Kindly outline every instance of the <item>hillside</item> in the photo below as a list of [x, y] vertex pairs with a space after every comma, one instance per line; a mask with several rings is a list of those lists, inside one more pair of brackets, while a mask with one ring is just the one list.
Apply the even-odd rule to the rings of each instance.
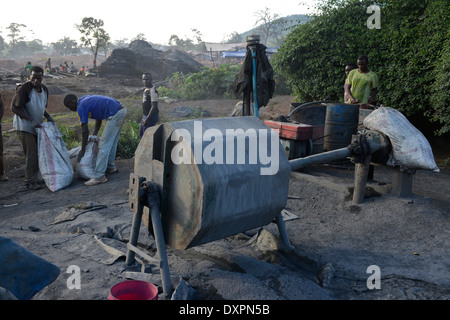
[[[302, 14], [296, 14], [277, 19], [275, 22], [276, 27], [274, 32], [279, 35], [280, 38], [285, 38], [291, 31], [291, 29], [299, 24], [303, 24], [312, 18]], [[241, 38], [245, 40], [247, 36], [254, 34], [261, 34], [260, 27], [261, 29], [261, 25], [259, 25], [254, 28], [250, 30], [244, 32], [240, 34]], [[269, 41], [267, 46], [279, 46], [278, 40], [273, 37], [269, 37]]]

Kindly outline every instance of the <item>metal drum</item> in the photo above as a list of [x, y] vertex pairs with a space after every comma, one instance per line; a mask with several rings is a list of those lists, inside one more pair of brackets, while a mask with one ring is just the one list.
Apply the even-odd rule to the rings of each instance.
[[[237, 117], [235, 118], [192, 120], [163, 124], [147, 129], [135, 153], [135, 174], [157, 184], [161, 191], [161, 216], [165, 241], [172, 248], [182, 250], [266, 225], [272, 222], [286, 205], [288, 193], [291, 168], [286, 155], [279, 141], [278, 135], [256, 117]], [[143, 219], [148, 228], [151, 223], [149, 218], [144, 216]]]
[[327, 104], [324, 102], [312, 102], [308, 103], [301, 104], [297, 103], [291, 103], [292, 110], [289, 116], [292, 121], [304, 124], [312, 125], [313, 129], [312, 139], [311, 137], [313, 147], [312, 150], [312, 154], [317, 154], [323, 152], [324, 146], [324, 131], [326, 115], [327, 108]]
[[347, 147], [351, 143], [352, 135], [356, 134], [357, 132], [359, 117], [359, 105], [343, 104], [327, 104], [327, 108], [326, 115], [324, 133], [324, 151], [329, 151]]

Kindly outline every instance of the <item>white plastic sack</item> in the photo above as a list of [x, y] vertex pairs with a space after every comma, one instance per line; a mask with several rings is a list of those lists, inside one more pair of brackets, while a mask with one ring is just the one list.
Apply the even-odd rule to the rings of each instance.
[[[94, 171], [95, 169], [98, 152], [99, 142], [99, 138], [96, 136], [89, 136], [84, 156], [82, 158], [79, 163], [76, 164], [76, 170], [79, 177], [87, 180], [91, 179], [94, 175]], [[77, 157], [81, 147], [76, 148], [69, 150], [70, 158]]]
[[387, 164], [390, 165], [408, 169], [418, 169], [431, 170], [436, 172], [440, 171], [436, 164], [432, 150], [428, 141], [422, 133], [410, 123], [402, 113], [395, 109], [384, 107], [380, 107], [365, 118], [363, 123], [365, 127], [371, 130], [379, 131], [389, 137], [392, 147], [392, 154]]
[[38, 158], [39, 168], [43, 179], [48, 189], [54, 192], [64, 188], [71, 184], [74, 176], [73, 168], [61, 133], [53, 122], [46, 122], [42, 124], [42, 128], [37, 130], [38, 136]]

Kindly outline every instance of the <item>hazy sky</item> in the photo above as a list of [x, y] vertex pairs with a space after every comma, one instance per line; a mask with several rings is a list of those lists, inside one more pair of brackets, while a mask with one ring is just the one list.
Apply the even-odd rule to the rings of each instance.
[[79, 41], [81, 34], [75, 29], [74, 24], [80, 24], [83, 17], [91, 17], [104, 20], [104, 28], [113, 41], [125, 38], [130, 40], [140, 33], [144, 34], [147, 40], [154, 43], [167, 44], [170, 36], [174, 34], [183, 39], [188, 38], [194, 39], [191, 29], [195, 28], [201, 32], [203, 41], [210, 42], [220, 42], [228, 35], [235, 31], [242, 33], [253, 28], [257, 19], [254, 15], [256, 11], [267, 8], [281, 17], [293, 14], [304, 14], [312, 11], [307, 9], [313, 7], [317, 0], [226, 0], [222, 1], [210, 0], [185, 0], [181, 1], [165, 0], [127, 0], [123, 1], [111, 0], [76, 0], [72, 1], [62, 0], [28, 0], [14, 1], [8, 0], [1, 3], [0, 35], [7, 41], [8, 27], [12, 22], [26, 25], [21, 34], [26, 36], [25, 40], [39, 39], [46, 43], [54, 42], [66, 36]]

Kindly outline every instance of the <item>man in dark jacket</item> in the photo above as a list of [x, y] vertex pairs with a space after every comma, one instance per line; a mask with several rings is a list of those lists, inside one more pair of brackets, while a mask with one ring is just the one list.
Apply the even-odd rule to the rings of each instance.
[[19, 86], [16, 91], [11, 103], [11, 109], [14, 114], [13, 126], [17, 131], [19, 139], [22, 145], [26, 160], [25, 177], [25, 181], [26, 187], [33, 190], [41, 188], [38, 179], [39, 168], [38, 161], [37, 133], [35, 128], [40, 128], [45, 116], [48, 121], [54, 122], [53, 118], [46, 111], [48, 99], [48, 90], [46, 86], [42, 84], [43, 74], [43, 69], [37, 66], [31, 68], [30, 80]]
[[237, 98], [243, 94], [243, 115], [247, 116], [251, 114], [250, 107], [251, 94], [253, 91], [253, 66], [252, 47], [256, 54], [257, 74], [257, 98], [258, 108], [266, 106], [273, 95], [275, 88], [275, 82], [273, 78], [274, 75], [272, 66], [271, 66], [266, 54], [266, 46], [259, 44], [251, 46], [247, 46], [247, 50], [244, 62], [241, 67], [240, 72], [237, 74], [233, 83], [233, 89]]

